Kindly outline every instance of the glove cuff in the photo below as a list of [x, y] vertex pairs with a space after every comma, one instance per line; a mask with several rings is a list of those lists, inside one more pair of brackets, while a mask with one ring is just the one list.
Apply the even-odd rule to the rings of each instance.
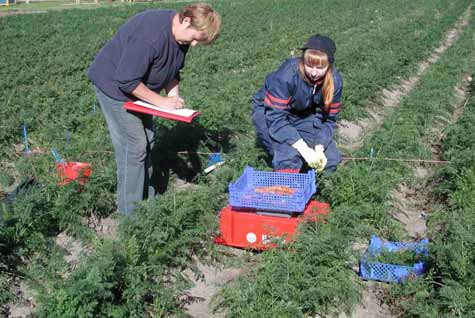
[[308, 146], [302, 138], [293, 144], [292, 145], [293, 149], [294, 148], [301, 153], [303, 151], [308, 148], [309, 148]]

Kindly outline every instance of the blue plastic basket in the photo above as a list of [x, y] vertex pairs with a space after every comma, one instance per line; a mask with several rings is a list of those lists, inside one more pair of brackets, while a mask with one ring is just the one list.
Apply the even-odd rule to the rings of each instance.
[[[316, 191], [316, 182], [314, 169], [304, 173], [287, 173], [260, 171], [255, 171], [252, 167], [247, 166], [243, 174], [236, 182], [229, 184], [230, 204], [233, 208], [241, 209], [243, 208], [270, 211], [277, 211], [291, 213], [300, 213], [304, 211], [306, 205], [312, 196]], [[256, 188], [261, 187], [270, 187], [273, 186], [285, 186], [297, 190], [292, 194], [264, 193], [256, 192]]]
[[386, 282], [396, 282], [401, 283], [406, 281], [410, 277], [421, 276], [426, 270], [425, 262], [419, 262], [408, 266], [391, 264], [376, 262], [374, 260], [382, 251], [391, 252], [395, 252], [403, 250], [408, 250], [412, 251], [416, 254], [428, 255], [428, 240], [424, 239], [419, 242], [414, 243], [394, 242], [384, 242], [376, 236], [371, 236], [370, 244], [367, 251], [360, 261], [359, 272], [360, 276], [364, 279], [381, 281]]

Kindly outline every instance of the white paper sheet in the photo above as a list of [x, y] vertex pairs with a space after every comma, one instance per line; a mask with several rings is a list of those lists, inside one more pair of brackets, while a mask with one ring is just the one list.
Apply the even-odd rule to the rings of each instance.
[[152, 109], [163, 112], [176, 115], [185, 117], [189, 117], [193, 115], [197, 111], [190, 109], [184, 108], [175, 110], [171, 110], [167, 109], [157, 106], [141, 101], [135, 101], [134, 103], [138, 105]]

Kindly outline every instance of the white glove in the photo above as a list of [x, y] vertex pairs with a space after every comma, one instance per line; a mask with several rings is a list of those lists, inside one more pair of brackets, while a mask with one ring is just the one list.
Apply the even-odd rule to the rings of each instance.
[[317, 145], [315, 146], [315, 150], [317, 157], [317, 166], [314, 168], [319, 172], [323, 171], [327, 163], [327, 159], [324, 153], [324, 146], [322, 145]]
[[307, 145], [303, 139], [300, 139], [291, 146], [296, 149], [304, 159], [311, 168], [316, 168], [316, 167], [319, 163], [319, 159], [316, 152], [311, 148]]

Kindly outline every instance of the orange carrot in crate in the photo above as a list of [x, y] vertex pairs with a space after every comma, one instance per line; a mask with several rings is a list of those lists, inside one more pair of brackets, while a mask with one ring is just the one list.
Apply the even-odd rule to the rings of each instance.
[[295, 193], [296, 191], [296, 189], [288, 187], [289, 186], [261, 186], [263, 187], [258, 187], [253, 190], [258, 193], [273, 193], [283, 195], [291, 195]]

